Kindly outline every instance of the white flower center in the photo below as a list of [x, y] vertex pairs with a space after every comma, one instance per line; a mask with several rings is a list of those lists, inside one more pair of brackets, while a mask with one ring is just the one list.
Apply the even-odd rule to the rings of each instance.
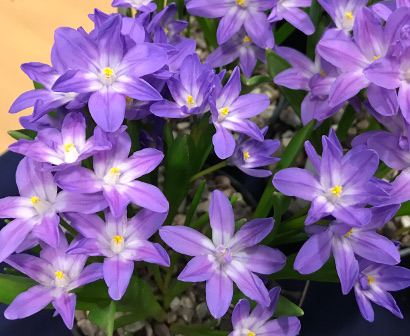
[[103, 69], [102, 70], [99, 77], [101, 81], [104, 85], [109, 86], [113, 84], [116, 80], [116, 75], [113, 69], [109, 67], [107, 67]]
[[78, 159], [79, 155], [79, 154], [74, 144], [72, 143], [68, 143], [63, 145], [64, 149], [64, 161], [67, 163], [72, 163], [76, 161]]
[[45, 213], [51, 208], [51, 204], [48, 201], [41, 199], [37, 196], [33, 196], [30, 201], [31, 202], [33, 207], [35, 208], [39, 215], [41, 215]]
[[125, 245], [124, 241], [124, 237], [116, 235], [112, 238], [110, 245], [111, 251], [117, 254], [121, 253], [124, 249]]

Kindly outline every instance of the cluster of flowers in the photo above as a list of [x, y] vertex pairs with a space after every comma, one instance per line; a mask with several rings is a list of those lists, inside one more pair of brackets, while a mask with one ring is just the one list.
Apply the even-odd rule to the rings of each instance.
[[[19, 165], [15, 176], [21, 197], [7, 197], [0, 200], [0, 217], [12, 219], [0, 232], [0, 259], [35, 280], [38, 284], [18, 296], [4, 313], [8, 319], [23, 318], [41, 310], [51, 302], [69, 329], [73, 326], [76, 295], [71, 290], [102, 278], [107, 284], [110, 297], [114, 300], [121, 300], [128, 286], [134, 269], [134, 261], [143, 261], [169, 267], [169, 256], [160, 244], [148, 241], [160, 228], [168, 215], [169, 203], [157, 186], [136, 180], [157, 168], [163, 159], [162, 130], [165, 118], [184, 118], [194, 115], [198, 118], [208, 118], [216, 131], [213, 141], [216, 154], [251, 175], [263, 178], [272, 174], [269, 170], [255, 169], [280, 160], [269, 156], [280, 146], [277, 140], [263, 140], [267, 129], [260, 130], [249, 118], [263, 112], [269, 105], [268, 96], [255, 94], [240, 95], [241, 87], [239, 67], [233, 71], [227, 83], [223, 85], [224, 71], [217, 75], [208, 62], [202, 65], [195, 51], [195, 41], [178, 35], [188, 23], [173, 19], [178, 9], [172, 3], [159, 13], [149, 14], [154, 8], [149, 1], [137, 1], [141, 11], [134, 19], [117, 14], [107, 15], [97, 10], [90, 16], [96, 27], [89, 35], [82, 29], [60, 28], [56, 30], [51, 56], [52, 66], [40, 63], [22, 64], [22, 70], [43, 88], [23, 93], [12, 105], [10, 112], [15, 113], [29, 107], [35, 107], [32, 116], [20, 118], [23, 126], [38, 133], [34, 140], [22, 139], [10, 146], [10, 150], [26, 156]], [[178, 278], [183, 281], [207, 281], [207, 302], [212, 315], [218, 318], [225, 314], [232, 300], [234, 281], [242, 292], [260, 304], [248, 319], [245, 300], [241, 301], [234, 317], [236, 332], [280, 332], [295, 336], [301, 327], [297, 318], [288, 318], [267, 322], [275, 309], [279, 293], [278, 287], [269, 293], [263, 281], [256, 274], [270, 274], [279, 270], [285, 265], [286, 257], [279, 251], [269, 247], [256, 245], [273, 229], [273, 219], [254, 220], [244, 225], [236, 234], [232, 208], [228, 199], [222, 192], [214, 191], [209, 212], [213, 236], [212, 241], [193, 229], [185, 227], [165, 227], [159, 231], [164, 241], [178, 252], [195, 256]], [[156, 139], [153, 133], [130, 134], [123, 119], [154, 123], [158, 132]], [[141, 209], [134, 217], [128, 219], [127, 208], [130, 203]], [[39, 257], [21, 253], [40, 244], [41, 250]], [[105, 257], [103, 263], [85, 264], [89, 256]], [[135, 138], [142, 149], [130, 153]], [[79, 234], [74, 237], [65, 229], [69, 226]], [[236, 144], [232, 131], [241, 133]], [[114, 1], [114, 5], [123, 6], [124, 1]]]

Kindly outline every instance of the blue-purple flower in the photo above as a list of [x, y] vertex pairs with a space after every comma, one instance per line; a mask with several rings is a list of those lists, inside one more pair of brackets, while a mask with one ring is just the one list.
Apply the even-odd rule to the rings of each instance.
[[195, 282], [206, 281], [206, 300], [211, 313], [216, 318], [220, 318], [226, 313], [232, 300], [233, 290], [233, 282], [248, 297], [267, 307], [270, 303], [269, 294], [262, 280], [254, 273], [269, 274], [279, 271], [285, 265], [286, 257], [278, 250], [265, 246], [255, 246], [273, 229], [274, 219], [256, 219], [247, 223], [234, 234], [235, 225], [232, 207], [227, 197], [219, 190], [213, 192], [209, 210], [210, 220], [212, 231], [212, 240], [195, 230], [184, 226], [168, 226], [161, 228], [159, 232], [162, 239], [177, 252], [195, 257], [187, 265], [178, 277], [180, 281]]
[[376, 229], [382, 226], [390, 220], [398, 210], [399, 205], [379, 207], [375, 207], [371, 209], [372, 217], [369, 223], [362, 227], [358, 228], [347, 225], [339, 221], [334, 221], [330, 223], [329, 227], [315, 226], [309, 227], [314, 233], [301, 248], [295, 260], [294, 268], [302, 274], [309, 274], [315, 272], [322, 267], [329, 258], [332, 252], [335, 260], [337, 272], [341, 283], [343, 294], [347, 294], [351, 290], [355, 283], [359, 274], [359, 264], [356, 255], [374, 262], [390, 265], [395, 265], [400, 262], [400, 256], [397, 248], [394, 243], [385, 237], [376, 233]]
[[150, 12], [154, 11], [157, 7], [155, 3], [153, 3], [153, 0], [113, 0], [112, 4], [110, 5], [113, 7], [132, 7], [138, 11], [145, 12]]
[[128, 220], [126, 211], [117, 218], [113, 217], [111, 213], [107, 211], [105, 213], [105, 223], [97, 214], [87, 215], [82, 215], [75, 213], [66, 213], [65, 216], [70, 224], [84, 237], [71, 246], [67, 253], [71, 254], [93, 256], [104, 256], [103, 269], [103, 273], [104, 279], [108, 287], [109, 294], [113, 300], [119, 300], [124, 294], [128, 286], [134, 267], [134, 261], [144, 261], [169, 267], [169, 257], [163, 248], [157, 243], [148, 242], [148, 239], [159, 229], [166, 217], [168, 213], [158, 213], [143, 209], [135, 216]]
[[230, 39], [243, 26], [251, 40], [260, 47], [265, 48], [267, 47], [272, 48], [274, 44], [273, 32], [268, 21], [267, 15], [263, 12], [272, 8], [272, 0], [191, 0], [187, 5], [187, 9], [190, 14], [203, 17], [214, 18], [221, 18], [217, 32], [217, 38], [218, 44], [224, 43]]
[[62, 171], [56, 173], [55, 178], [58, 185], [63, 189], [72, 193], [93, 193], [102, 192], [109, 205], [112, 213], [115, 217], [119, 217], [123, 213], [130, 202], [142, 207], [157, 212], [167, 212], [169, 207], [168, 201], [159, 189], [155, 186], [136, 180], [138, 178], [152, 171], [159, 165], [165, 155], [156, 149], [148, 148], [138, 151], [128, 157], [131, 147], [131, 140], [124, 128], [120, 128], [117, 132], [110, 135], [110, 140], [112, 144], [112, 150], [96, 153], [93, 158], [94, 171], [86, 168], [77, 166], [73, 167], [69, 167]]
[[309, 141], [305, 142], [305, 149], [318, 175], [307, 170], [298, 168], [288, 168], [280, 171], [273, 177], [273, 184], [278, 190], [286, 195], [298, 197], [312, 202], [305, 224], [309, 225], [330, 214], [342, 222], [353, 227], [359, 227], [368, 223], [371, 218], [371, 211], [365, 206], [374, 202], [379, 205], [380, 201], [390, 198], [387, 193], [373, 177], [378, 167], [379, 159], [375, 151], [358, 146], [343, 155], [343, 150], [332, 128], [328, 137], [322, 136], [323, 151], [321, 160]]
[[371, 301], [387, 309], [399, 318], [403, 318], [403, 316], [393, 297], [388, 291], [397, 291], [406, 288], [410, 285], [410, 270], [402, 267], [394, 266], [372, 263], [366, 260], [361, 260], [360, 264], [360, 273], [354, 287], [356, 299], [361, 313], [366, 320], [370, 322], [374, 322], [374, 312], [371, 303]]
[[69, 247], [64, 235], [60, 234], [59, 244], [55, 249], [47, 245], [43, 245], [39, 257], [26, 254], [19, 254], [10, 256], [6, 261], [10, 266], [27, 275], [39, 284], [18, 295], [5, 311], [4, 314], [7, 319], [13, 320], [27, 317], [36, 313], [51, 303], [62, 318], [67, 328], [72, 329], [74, 321], [74, 314], [76, 303], [76, 294], [69, 291], [100, 279], [103, 277], [102, 263], [94, 263], [84, 267], [88, 257], [85, 255], [69, 255], [65, 253]]

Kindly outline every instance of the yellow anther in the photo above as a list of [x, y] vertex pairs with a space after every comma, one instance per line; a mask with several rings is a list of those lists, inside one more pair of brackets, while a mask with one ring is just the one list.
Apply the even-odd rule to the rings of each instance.
[[350, 237], [350, 235], [354, 233], [354, 231], [352, 228], [350, 231], [345, 234], [349, 237]]
[[190, 95], [189, 94], [187, 100], [188, 104], [194, 104], [195, 103], [192, 96]]
[[33, 196], [30, 201], [33, 205], [37, 203], [37, 201], [38, 203], [40, 199], [38, 198], [40, 197], [34, 196]]
[[241, 5], [239, 6], [244, 6], [245, 5], [245, 1], [243, 0], [236, 0], [237, 4]]
[[243, 155], [244, 160], [247, 161], [250, 157], [250, 156], [249, 152], [244, 152]]
[[110, 169], [110, 173], [113, 174], [120, 175], [119, 168], [115, 167]]
[[245, 36], [243, 40], [245, 42], [252, 42], [251, 38], [249, 36]]
[[74, 145], [73, 143], [69, 143], [64, 145], [63, 145], [65, 149], [65, 152], [68, 152], [66, 153], [70, 152], [70, 149], [75, 146]]
[[105, 72], [106, 78], [110, 78], [113, 75], [114, 71], [114, 70], [109, 67], [105, 67], [107, 68], [103, 69], [104, 74]]
[[60, 279], [64, 278], [64, 273], [60, 271], [57, 271], [55, 272], [56, 278]]
[[248, 336], [255, 336], [256, 334], [254, 332], [248, 331]]
[[127, 104], [131, 104], [133, 102], [133, 98], [132, 98], [128, 96], [124, 97], [126, 98], [126, 102]]
[[353, 18], [353, 14], [350, 12], [346, 12], [346, 20], [348, 20], [348, 21], [352, 19]]
[[371, 284], [375, 282], [375, 278], [374, 278], [369, 275], [367, 276], [368, 284]]
[[221, 114], [224, 118], [227, 114], [228, 116], [229, 111], [229, 107], [224, 107], [226, 108], [222, 108], [221, 110]]
[[381, 57], [382, 56], [374, 56], [373, 61], [375, 61]]
[[168, 34], [169, 32], [170, 31], [166, 28], [164, 28], [165, 33]]
[[341, 190], [342, 192], [342, 187], [337, 185], [330, 191], [333, 193], [337, 196], [340, 196]]
[[326, 77], [327, 76], [325, 72], [322, 70], [320, 73], [322, 77]]
[[116, 236], [113, 237], [113, 239], [116, 243], [118, 245], [122, 242], [124, 238], [121, 236], [116, 235]]

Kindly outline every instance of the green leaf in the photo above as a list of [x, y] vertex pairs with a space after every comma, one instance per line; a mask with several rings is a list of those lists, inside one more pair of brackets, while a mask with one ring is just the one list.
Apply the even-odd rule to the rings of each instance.
[[34, 87], [36, 89], [45, 89], [45, 88], [42, 84], [35, 81], [33, 81]]
[[256, 87], [264, 83], [272, 83], [272, 79], [268, 76], [259, 75], [261, 76], [255, 76], [249, 79], [242, 74], [241, 75], [242, 89], [241, 93], [244, 94], [248, 93], [254, 89]]
[[303, 310], [298, 306], [288, 299], [281, 295], [280, 294], [279, 299], [275, 310], [274, 317], [278, 317], [303, 316], [304, 314]]
[[347, 134], [349, 129], [353, 123], [356, 117], [356, 113], [352, 106], [350, 105], [349, 105], [344, 112], [336, 130], [336, 134], [339, 140], [340, 141], [341, 141], [345, 138]]
[[100, 327], [106, 332], [108, 336], [112, 336], [114, 329], [114, 324], [116, 308], [116, 301], [111, 300], [109, 304], [105, 305], [95, 305], [95, 307], [89, 311], [89, 316], [90, 321], [96, 324]]
[[[294, 136], [284, 151], [276, 169], [274, 173], [283, 169], [290, 167], [295, 161], [301, 150], [303, 149], [304, 143], [310, 136], [316, 124], [316, 120], [313, 120], [300, 129], [298, 133]], [[272, 183], [272, 177], [264, 192], [254, 213], [253, 218], [266, 218], [273, 204], [273, 194], [275, 189]]]
[[295, 29], [295, 27], [289, 23], [287, 22], [286, 21], [274, 34], [275, 40], [275, 44], [278, 45], [282, 44], [292, 33]]
[[274, 238], [280, 229], [281, 223], [281, 219], [284, 213], [286, 212], [290, 205], [291, 197], [285, 195], [279, 192], [275, 191], [274, 191], [272, 196], [273, 202], [273, 208], [274, 210], [273, 217], [275, 221], [273, 229], [264, 240], [263, 239], [262, 245], [268, 245]]
[[322, 13], [322, 8], [320, 4], [319, 4], [317, 0], [312, 0], [311, 6], [309, 11], [309, 15], [311, 20], [315, 27], [315, 32], [311, 35], [307, 37], [307, 41], [306, 54], [309, 58], [314, 59], [315, 55], [315, 50], [321, 36], [322, 36], [325, 25], [321, 23]]
[[169, 216], [168, 214], [167, 222], [172, 221], [181, 203], [184, 199], [188, 191], [189, 183], [189, 179], [191, 176], [191, 167], [190, 146], [188, 142], [193, 140], [187, 135], [180, 135], [174, 140], [169, 149], [165, 161], [165, 171], [164, 190], [164, 194], [170, 203]]
[[195, 325], [194, 324], [188, 325], [182, 325], [174, 324], [173, 326], [172, 324], [170, 329], [172, 332], [186, 336], [227, 336], [231, 333], [227, 331], [225, 331], [215, 330], [210, 328], [203, 324]]
[[[267, 49], [266, 54], [268, 69], [268, 73], [273, 80], [278, 74], [287, 69], [291, 68], [291, 65], [284, 59], [277, 54], [271, 49]], [[303, 100], [306, 95], [306, 91], [296, 90], [292, 90], [278, 85], [278, 88], [295, 112], [300, 118], [301, 114], [301, 105]]]
[[200, 184], [195, 194], [191, 204], [188, 211], [185, 221], [184, 225], [187, 226], [189, 226], [190, 225], [195, 212], [200, 201], [204, 190], [206, 185], [206, 180], [203, 180]]
[[38, 284], [33, 280], [26, 277], [4, 274], [0, 274], [0, 302], [7, 304], [10, 304], [15, 298], [19, 294], [26, 291], [30, 288]]
[[303, 275], [296, 271], [293, 267], [297, 254], [296, 253], [287, 257], [286, 265], [282, 270], [267, 277], [275, 280], [280, 279], [284, 279], [307, 280], [325, 282], [331, 282], [338, 283], [340, 282], [337, 274], [334, 259], [332, 258], [327, 261], [321, 269], [316, 272], [311, 274]]
[[409, 201], [402, 203], [399, 209], [395, 215], [394, 217], [397, 217], [410, 215], [410, 201]]
[[37, 135], [37, 132], [32, 130], [24, 129], [20, 129], [22, 130], [12, 130], [8, 131], [8, 134], [13, 138], [17, 140], [23, 139], [30, 140], [34, 140]]
[[210, 48], [216, 49], [218, 46], [218, 44], [216, 36], [217, 25], [215, 20], [201, 17], [195, 17], [198, 22], [202, 32], [203, 32], [204, 38], [207, 43], [206, 43], [209, 50], [209, 51], [213, 50]]
[[118, 330], [117, 329], [134, 323], [138, 321], [141, 321], [141, 314], [138, 314], [132, 313], [130, 314], [129, 314], [121, 316], [115, 320], [114, 326], [114, 330]]

